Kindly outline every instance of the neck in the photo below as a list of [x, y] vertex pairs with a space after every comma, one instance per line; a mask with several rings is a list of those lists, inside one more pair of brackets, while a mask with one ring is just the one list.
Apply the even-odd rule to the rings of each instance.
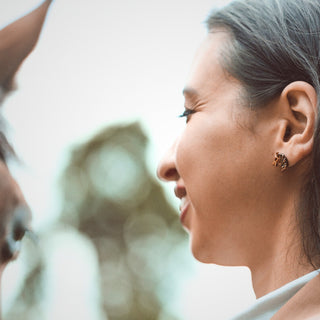
[[314, 270], [302, 253], [302, 249], [300, 241], [300, 235], [296, 225], [293, 222], [293, 215], [282, 215], [284, 217], [276, 230], [269, 238], [270, 242], [266, 241], [260, 255], [256, 255], [256, 259], [249, 266], [252, 276], [253, 288], [257, 298], [275, 290], [288, 283]]
[[294, 188], [286, 191], [287, 197], [275, 200], [277, 209], [272, 208], [268, 208], [269, 212], [268, 211], [261, 213], [268, 217], [273, 217], [269, 219], [270, 225], [266, 222], [264, 228], [266, 232], [261, 238], [257, 237], [256, 244], [252, 246], [251, 254], [247, 258], [246, 264], [251, 271], [253, 288], [257, 298], [275, 290], [292, 281], [314, 270], [303, 253], [301, 240], [300, 229], [296, 217], [296, 212], [295, 199], [299, 199], [300, 191], [294, 189], [295, 186], [300, 184], [292, 183], [286, 185]]
[[253, 288], [257, 298], [261, 297], [304, 275], [314, 270], [314, 269], [311, 265], [299, 263], [296, 259], [290, 261], [282, 256], [276, 258], [270, 258], [262, 265], [251, 269], [252, 277]]

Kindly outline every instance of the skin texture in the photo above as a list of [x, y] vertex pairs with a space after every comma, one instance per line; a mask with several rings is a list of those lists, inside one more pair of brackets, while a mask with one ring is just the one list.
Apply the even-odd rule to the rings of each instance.
[[[295, 221], [295, 202], [298, 198], [304, 170], [308, 164], [308, 156], [312, 150], [313, 134], [316, 104], [316, 94], [311, 86], [302, 82], [295, 82], [286, 87], [281, 96], [262, 108], [252, 110], [242, 98], [244, 91], [241, 83], [227, 74], [221, 66], [221, 53], [229, 39], [227, 32], [216, 30], [209, 34], [200, 47], [191, 68], [184, 92], [186, 109], [194, 110], [187, 118], [185, 129], [168, 151], [159, 165], [158, 176], [165, 181], [176, 181], [175, 193], [181, 200], [181, 222], [190, 235], [192, 253], [200, 262], [232, 266], [247, 266], [251, 270], [254, 289], [258, 297], [263, 295], [310, 271], [312, 268], [304, 263], [303, 256], [299, 261], [301, 250], [299, 234]], [[286, 154], [289, 159], [290, 167], [285, 173], [272, 166], [276, 151]]]

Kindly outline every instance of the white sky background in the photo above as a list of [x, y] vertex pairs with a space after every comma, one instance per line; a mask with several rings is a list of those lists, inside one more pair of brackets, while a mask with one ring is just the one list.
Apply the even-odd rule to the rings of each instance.
[[[59, 209], [57, 179], [68, 158], [68, 152], [73, 145], [87, 139], [103, 127], [109, 124], [135, 120], [141, 121], [151, 140], [149, 156], [150, 170], [155, 173], [158, 160], [184, 126], [184, 120], [177, 117], [183, 110], [182, 90], [196, 49], [206, 33], [203, 22], [212, 8], [229, 1], [207, 0], [194, 1], [176, 0], [153, 1], [149, 0], [55, 0], [52, 5], [37, 47], [24, 64], [17, 77], [18, 90], [7, 99], [4, 105], [4, 113], [9, 122], [11, 135], [15, 147], [25, 164], [23, 168], [14, 171], [33, 210], [35, 230], [44, 230], [56, 219]], [[252, 300], [248, 272], [242, 269], [226, 268], [196, 264], [199, 273], [188, 282], [182, 301], [185, 320], [206, 319], [220, 319], [239, 309]], [[0, 25], [4, 25], [38, 5], [40, 0], [0, 0]], [[177, 201], [172, 199], [172, 186], [166, 186], [169, 198], [177, 205]]]

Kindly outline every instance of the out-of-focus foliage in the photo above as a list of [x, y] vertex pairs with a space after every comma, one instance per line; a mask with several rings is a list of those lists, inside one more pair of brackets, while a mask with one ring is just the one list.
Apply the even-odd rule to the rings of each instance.
[[[70, 230], [75, 228], [92, 242], [97, 252], [99, 263], [100, 281], [97, 285], [101, 291], [101, 307], [108, 320], [176, 319], [165, 306], [173, 297], [178, 275], [178, 267], [185, 268], [179, 264], [183, 261], [180, 252], [181, 247], [185, 246], [186, 236], [182, 229], [175, 212], [165, 198], [162, 188], [149, 172], [146, 163], [146, 155], [147, 139], [138, 122], [128, 125], [120, 125], [107, 128], [85, 143], [75, 148], [71, 154], [70, 161], [63, 174], [61, 180], [63, 202], [59, 225], [69, 226]], [[40, 252], [38, 261], [30, 271], [14, 309], [7, 314], [6, 319], [22, 319], [27, 320], [46, 319], [45, 315], [35, 316], [36, 301], [41, 293], [41, 288], [46, 284], [46, 279], [41, 278], [42, 261]], [[58, 228], [53, 226], [52, 233]]]

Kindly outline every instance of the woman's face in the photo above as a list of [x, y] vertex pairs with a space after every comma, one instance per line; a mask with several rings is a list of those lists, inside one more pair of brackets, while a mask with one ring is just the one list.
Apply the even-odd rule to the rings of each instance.
[[192, 251], [195, 257], [202, 262], [212, 262], [225, 265], [247, 264], [249, 251], [254, 250], [272, 233], [276, 219], [273, 219], [279, 204], [276, 187], [273, 191], [275, 170], [272, 166], [274, 152], [271, 141], [274, 133], [271, 113], [253, 111], [241, 101], [242, 86], [238, 81], [227, 74], [220, 65], [222, 47], [228, 37], [225, 32], [210, 33], [199, 49], [194, 61], [184, 92], [186, 110], [193, 110], [187, 118], [185, 129], [170, 149], [159, 165], [158, 174], [161, 179], [176, 181], [175, 194], [181, 199], [180, 212], [181, 223], [190, 234]]

